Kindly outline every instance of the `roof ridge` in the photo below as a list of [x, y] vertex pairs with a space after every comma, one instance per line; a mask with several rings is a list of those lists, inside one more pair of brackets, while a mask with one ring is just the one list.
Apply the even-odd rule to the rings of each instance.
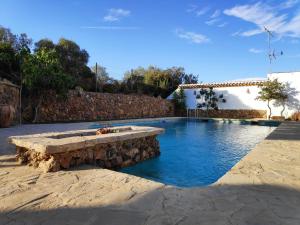
[[188, 84], [183, 84], [179, 85], [179, 87], [184, 88], [200, 88], [217, 87], [223, 87], [248, 86], [256, 86], [262, 84], [266, 82], [266, 80], [255, 80], [251, 81], [237, 81], [229, 82], [231, 81], [225, 82], [216, 82], [206, 83]]

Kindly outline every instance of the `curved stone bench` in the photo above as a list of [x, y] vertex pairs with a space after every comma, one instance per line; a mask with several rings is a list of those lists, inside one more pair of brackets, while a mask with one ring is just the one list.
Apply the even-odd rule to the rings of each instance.
[[104, 168], [115, 169], [135, 164], [139, 162], [160, 155], [159, 144], [155, 136], [165, 131], [161, 128], [136, 126], [110, 127], [115, 133], [96, 135], [97, 129], [81, 130], [63, 132], [18, 136], [13, 136], [9, 137], [9, 142], [16, 145], [17, 154], [17, 158], [20, 163], [27, 164], [41, 168], [46, 172], [52, 172], [82, 164], [95, 164]]

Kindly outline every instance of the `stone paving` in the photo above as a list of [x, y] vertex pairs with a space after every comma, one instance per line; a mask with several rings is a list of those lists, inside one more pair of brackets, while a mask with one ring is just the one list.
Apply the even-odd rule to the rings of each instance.
[[61, 171], [54, 173], [43, 173], [38, 170], [25, 166], [18, 166], [14, 160], [14, 148], [6, 143], [6, 138], [11, 135], [17, 135], [53, 131], [58, 131], [87, 128], [91, 123], [28, 125], [0, 130], [0, 225], [24, 224], [29, 225], [45, 224], [104, 225], [132, 225], [136, 224], [153, 225], [165, 224], [188, 225], [198, 224], [237, 225], [300, 225], [300, 123], [290, 123], [284, 123], [278, 128], [265, 140], [258, 145], [215, 184], [204, 188], [193, 188], [187, 189], [168, 186], [141, 178], [109, 170], [83, 166], [75, 170]]

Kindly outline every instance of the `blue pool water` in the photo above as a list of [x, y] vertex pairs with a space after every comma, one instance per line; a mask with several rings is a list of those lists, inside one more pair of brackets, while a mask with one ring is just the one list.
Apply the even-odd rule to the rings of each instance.
[[138, 123], [133, 123], [136, 125], [144, 125], [164, 128], [166, 132], [158, 137], [161, 149], [161, 154], [159, 157], [145, 161], [133, 166], [121, 169], [120, 171], [126, 173], [157, 181], [163, 183], [183, 187], [205, 186], [215, 182], [239, 161], [243, 157], [258, 143], [266, 137], [275, 127], [252, 125], [229, 124], [216, 122], [206, 122], [195, 120], [185, 120], [174, 120]]

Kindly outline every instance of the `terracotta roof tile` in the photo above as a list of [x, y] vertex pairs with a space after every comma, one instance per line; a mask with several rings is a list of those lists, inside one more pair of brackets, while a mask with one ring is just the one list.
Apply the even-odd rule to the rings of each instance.
[[203, 88], [207, 88], [211, 87], [215, 88], [226, 87], [232, 87], [249, 86], [255, 86], [262, 85], [266, 82], [263, 80], [258, 80], [256, 81], [245, 81], [229, 82], [225, 82], [207, 83], [189, 84], [182, 84], [178, 86], [181, 88], [186, 89]]

